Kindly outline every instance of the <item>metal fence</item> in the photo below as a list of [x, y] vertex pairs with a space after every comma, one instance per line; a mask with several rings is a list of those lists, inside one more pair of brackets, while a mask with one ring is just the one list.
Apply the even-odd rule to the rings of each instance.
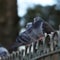
[[[1, 57], [0, 56], [0, 60], [60, 60], [60, 29], [59, 31], [53, 32], [50, 33], [52, 34], [46, 34], [46, 32], [43, 38], [42, 36], [42, 39], [34, 42], [30, 44], [29, 45], [19, 47], [17, 51], [13, 51], [12, 53], [7, 56], [3, 57], [5, 56]], [[22, 47], [24, 48], [22, 49], [21, 47]]]

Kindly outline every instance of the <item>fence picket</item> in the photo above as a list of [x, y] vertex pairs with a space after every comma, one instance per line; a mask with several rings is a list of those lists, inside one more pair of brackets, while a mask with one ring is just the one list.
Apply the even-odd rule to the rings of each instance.
[[[26, 48], [19, 51], [18, 49], [16, 52], [13, 52], [6, 57], [4, 56], [0, 57], [0, 60], [35, 60], [39, 58], [41, 58], [41, 60], [47, 60], [45, 59], [53, 60], [53, 57], [55, 53], [57, 53], [57, 55], [59, 55], [57, 60], [59, 60], [60, 56], [60, 49], [59, 51], [60, 47], [60, 27], [59, 25], [59, 29], [58, 33], [57, 31], [58, 37], [56, 36], [53, 38], [54, 33], [56, 33], [56, 32], [51, 32], [51, 34], [46, 34], [46, 32], [42, 40], [39, 40], [31, 43], [31, 44], [24, 46]], [[53, 44], [56, 42], [57, 46], [57, 47]], [[50, 45], [48, 48], [48, 41]], [[57, 44], [56, 40], [57, 41], [59, 42]], [[48, 38], [47, 39], [47, 37], [48, 37]], [[47, 57], [47, 58], [46, 59], [46, 57]], [[55, 52], [55, 51], [56, 51], [56, 52]]]

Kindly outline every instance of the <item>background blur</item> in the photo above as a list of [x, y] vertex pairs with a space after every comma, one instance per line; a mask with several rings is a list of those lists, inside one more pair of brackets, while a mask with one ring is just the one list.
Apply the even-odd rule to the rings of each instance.
[[11, 45], [13, 45], [13, 44], [16, 39], [16, 37], [18, 33], [19, 28], [18, 27], [19, 25], [18, 24], [19, 18], [17, 12], [17, 0], [0, 0], [0, 44], [1, 44], [9, 50], [11, 49]]
[[46, 21], [54, 27], [52, 28], [58, 29], [58, 25], [60, 24], [60, 6], [59, 8], [60, 4], [60, 0], [25, 0], [27, 1], [23, 0], [17, 0], [18, 8], [18, 15], [20, 18], [20, 27], [22, 28], [23, 26], [23, 32], [24, 30], [25, 25], [26, 27], [26, 23], [32, 21], [35, 16], [38, 15], [40, 16]]
[[58, 30], [58, 26], [60, 23], [60, 0], [0, 0], [0, 44], [1, 44], [7, 48], [10, 49], [11, 47], [15, 41], [16, 37], [19, 33], [24, 31], [25, 29], [26, 24], [29, 22], [33, 21], [33, 18], [37, 15], [41, 16], [42, 18], [50, 24], [51, 24], [51, 25], [54, 29]]

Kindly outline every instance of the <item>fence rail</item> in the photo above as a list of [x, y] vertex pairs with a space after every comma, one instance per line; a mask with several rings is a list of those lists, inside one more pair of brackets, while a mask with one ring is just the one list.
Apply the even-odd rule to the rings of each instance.
[[[59, 31], [53, 32], [50, 33], [52, 34], [48, 34], [44, 33], [46, 34], [42, 37], [42, 39], [34, 42], [26, 46], [20, 46], [17, 51], [13, 51], [12, 53], [7, 56], [3, 57], [5, 56], [1, 57], [0, 56], [0, 60], [60, 60], [60, 28]], [[23, 47], [23, 48], [22, 49], [22, 47]]]

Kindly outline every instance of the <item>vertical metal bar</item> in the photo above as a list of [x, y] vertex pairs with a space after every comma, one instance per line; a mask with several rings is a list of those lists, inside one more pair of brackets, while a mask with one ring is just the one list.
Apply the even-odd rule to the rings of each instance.
[[45, 36], [43, 39], [43, 53], [45, 53]]
[[33, 45], [33, 52], [36, 53], [36, 42], [34, 42]]
[[60, 51], [58, 54], [58, 60], [60, 60]]
[[50, 37], [50, 48], [51, 52], [54, 51], [53, 43], [52, 36], [51, 34]]
[[31, 58], [31, 52], [32, 54], [31, 49], [32, 45], [30, 43], [29, 48], [29, 57], [28, 55], [29, 60], [31, 60], [32, 56]]
[[43, 57], [43, 60], [45, 60], [45, 57]]
[[19, 60], [21, 60], [21, 51], [19, 51]]
[[50, 55], [50, 60], [53, 60], [53, 55]]
[[19, 51], [16, 51], [16, 60], [19, 60]]
[[16, 52], [12, 52], [11, 56], [10, 54], [10, 60], [12, 57], [13, 55], [13, 60], [16, 60]]
[[25, 46], [25, 56], [27, 56], [27, 52], [28, 46]]
[[13, 54], [10, 54], [9, 59], [12, 60], [13, 60]]
[[60, 50], [60, 24], [59, 26], [59, 30], [58, 41], [58, 46]]
[[2, 57], [0, 57], [0, 60], [2, 60]]
[[21, 60], [23, 60], [24, 49], [23, 51], [22, 49], [21, 54]]
[[5, 60], [5, 59], [4, 55], [1, 60]]

